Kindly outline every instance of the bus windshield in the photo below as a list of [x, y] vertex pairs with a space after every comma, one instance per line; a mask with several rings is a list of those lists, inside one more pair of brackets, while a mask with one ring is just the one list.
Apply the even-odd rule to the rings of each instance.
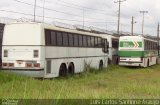
[[141, 51], [144, 47], [144, 42], [142, 37], [136, 36], [122, 36], [121, 38], [120, 36], [119, 43], [119, 50], [130, 50], [128, 49], [133, 50], [140, 50], [141, 48]]
[[125, 48], [142, 48], [142, 41], [120, 41], [120, 47]]

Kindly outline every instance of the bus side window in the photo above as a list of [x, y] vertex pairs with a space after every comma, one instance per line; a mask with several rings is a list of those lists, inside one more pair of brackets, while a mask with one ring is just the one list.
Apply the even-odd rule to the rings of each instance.
[[82, 35], [78, 35], [79, 37], [79, 47], [82, 47], [83, 45], [83, 40]]
[[49, 30], [45, 30], [45, 44], [47, 45], [51, 45], [51, 31]]
[[98, 45], [98, 37], [95, 37], [95, 46], [93, 47], [97, 47]]
[[68, 36], [69, 34], [69, 46], [72, 47], [74, 46], [74, 38], [73, 34], [69, 33]]
[[79, 39], [77, 38], [79, 38], [77, 34], [74, 34], [74, 47], [79, 47]]
[[109, 41], [108, 43], [107, 38], [105, 41], [105, 45], [106, 53], [110, 52], [109, 51], [108, 48], [109, 50]]
[[51, 31], [51, 45], [55, 46], [57, 43], [56, 36], [56, 32], [55, 31]]
[[101, 48], [102, 46], [102, 39], [100, 38], [98, 38], [98, 46], [96, 46]]
[[68, 46], [69, 42], [68, 38], [68, 34], [65, 32], [64, 31], [62, 35], [63, 37], [63, 46]]
[[87, 36], [84, 35], [83, 38], [83, 46], [86, 47], [87, 47], [88, 43], [87, 45]]
[[94, 47], [95, 43], [95, 37], [92, 36], [91, 39], [91, 47]]
[[144, 49], [147, 50], [147, 45], [146, 47], [147, 44], [145, 39], [144, 43], [144, 47], [145, 45]]
[[102, 44], [103, 48], [102, 48], [104, 53], [108, 53], [109, 44], [107, 40], [108, 39], [102, 39]]
[[88, 47], [91, 47], [91, 37], [89, 36], [87, 36], [87, 39]]
[[107, 47], [109, 53], [109, 42], [107, 40]]
[[62, 46], [63, 43], [61, 42], [63, 41], [62, 38], [62, 33], [61, 32], [57, 32], [57, 44], [58, 46]]

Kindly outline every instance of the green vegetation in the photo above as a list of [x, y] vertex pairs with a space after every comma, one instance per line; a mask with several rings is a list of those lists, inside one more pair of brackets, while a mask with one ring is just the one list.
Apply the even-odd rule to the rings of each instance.
[[160, 65], [156, 65], [148, 68], [136, 68], [126, 67], [114, 66], [110, 66], [106, 69], [100, 71], [96, 70], [88, 70], [83, 73], [74, 75], [75, 76], [69, 76], [64, 78], [46, 79], [43, 80], [37, 79], [21, 76], [15, 74], [0, 72], [0, 99], [6, 99], [4, 98], [15, 99], [96, 99], [96, 98], [100, 99], [104, 98], [105, 99], [118, 99], [127, 99], [137, 99], [141, 98], [150, 99], [160, 99]]

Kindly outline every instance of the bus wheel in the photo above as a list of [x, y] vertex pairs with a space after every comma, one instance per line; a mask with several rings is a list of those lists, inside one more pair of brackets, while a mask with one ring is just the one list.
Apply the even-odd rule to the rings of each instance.
[[64, 63], [62, 64], [61, 65], [59, 69], [59, 76], [63, 76], [61, 77], [67, 76], [67, 69], [65, 64]]
[[149, 67], [149, 58], [147, 62], [147, 67]]
[[103, 63], [102, 59], [99, 63], [99, 68], [100, 70], [103, 69]]
[[71, 62], [68, 67], [68, 73], [73, 75], [74, 73], [74, 66], [73, 62]]

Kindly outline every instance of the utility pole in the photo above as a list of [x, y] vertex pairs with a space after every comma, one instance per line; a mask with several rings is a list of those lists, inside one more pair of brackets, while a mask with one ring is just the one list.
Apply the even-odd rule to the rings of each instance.
[[159, 49], [160, 51], [159, 44], [159, 22], [158, 24], [157, 30], [157, 34], [158, 46], [158, 57], [159, 55]]
[[36, 11], [36, 0], [35, 0], [34, 9], [34, 21], [35, 23], [35, 19]]
[[117, 32], [119, 36], [120, 26], [120, 17], [121, 5], [122, 1], [123, 2], [127, 0], [117, 0], [119, 1], [114, 1], [114, 3], [119, 3], [118, 18], [118, 21]]
[[83, 30], [84, 28], [84, 24], [85, 26], [84, 19], [85, 12], [83, 8]]
[[132, 15], [131, 27], [131, 34], [133, 37], [133, 27], [134, 23], [137, 23], [134, 21], [134, 17]]
[[45, 6], [45, 0], [44, 0], [43, 5], [43, 24], [44, 22], [44, 18]]
[[144, 33], [144, 14], [149, 12], [147, 11], [141, 11], [139, 12], [143, 14], [142, 23], [142, 36]]

